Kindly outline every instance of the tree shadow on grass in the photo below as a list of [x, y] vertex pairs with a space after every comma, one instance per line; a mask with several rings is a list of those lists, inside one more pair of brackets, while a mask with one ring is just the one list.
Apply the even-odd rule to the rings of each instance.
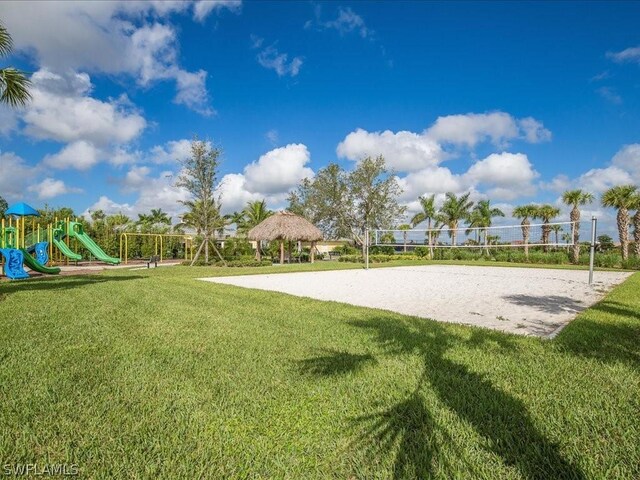
[[439, 446], [435, 438], [435, 433], [437, 425], [430, 411], [426, 407], [419, 388], [404, 400], [384, 410], [359, 417], [354, 420], [355, 427], [361, 432], [356, 446], [365, 450], [370, 458], [378, 458], [380, 453], [392, 452], [397, 450], [393, 466], [393, 478], [399, 479], [416, 478], [428, 478], [431, 473], [431, 467], [438, 454]]
[[107, 276], [99, 275], [83, 275], [81, 276], [47, 277], [28, 280], [5, 282], [0, 283], [0, 300], [5, 296], [20, 292], [27, 292], [57, 290], [65, 290], [92, 284], [108, 282], [123, 282], [141, 279], [149, 277], [137, 275]]
[[303, 374], [307, 374], [319, 376], [326, 376], [344, 374], [358, 371], [365, 367], [367, 364], [376, 363], [375, 358], [369, 354], [352, 354], [348, 352], [328, 349], [324, 355], [303, 360], [298, 362], [300, 370]]
[[611, 300], [604, 300], [590, 308], [589, 316], [583, 315], [567, 326], [553, 342], [560, 350], [584, 357], [596, 359], [610, 363], [624, 362], [635, 368], [640, 368], [640, 312], [632, 309], [627, 305]]
[[[423, 389], [433, 390], [440, 404], [456, 414], [460, 420], [472, 426], [477, 433], [486, 439], [487, 448], [500, 457], [504, 464], [516, 469], [524, 479], [564, 478], [581, 479], [585, 477], [579, 467], [564, 459], [557, 445], [544, 436], [528, 413], [524, 403], [496, 386], [485, 376], [471, 370], [466, 366], [446, 357], [447, 351], [455, 345], [463, 344], [469, 346], [467, 339], [458, 336], [435, 323], [421, 320], [400, 320], [395, 318], [377, 317], [366, 321], [351, 321], [352, 326], [370, 331], [387, 355], [418, 354], [423, 363], [423, 371], [414, 393], [390, 408], [372, 415], [355, 419], [361, 431], [359, 442], [370, 445], [369, 450], [384, 450], [395, 453], [394, 478], [426, 478], [435, 473], [434, 456], [440, 451], [433, 432], [438, 426], [433, 413], [427, 409], [422, 398]], [[472, 335], [473, 348], [502, 337], [502, 348], [517, 348], [504, 341], [505, 337], [492, 332], [477, 331]], [[440, 465], [438, 470], [449, 469], [450, 476], [459, 473], [459, 467]], [[438, 437], [449, 438], [441, 428]]]

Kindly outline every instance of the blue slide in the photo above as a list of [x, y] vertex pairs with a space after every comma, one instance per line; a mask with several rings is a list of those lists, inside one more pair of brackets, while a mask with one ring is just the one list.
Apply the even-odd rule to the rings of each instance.
[[26, 249], [28, 253], [35, 253], [37, 262], [41, 265], [45, 266], [49, 262], [48, 248], [49, 242], [43, 241], [30, 246]]
[[11, 279], [23, 279], [29, 277], [28, 273], [23, 269], [24, 256], [23, 252], [17, 249], [9, 248], [0, 249], [0, 252], [5, 259], [4, 271], [6, 276]]

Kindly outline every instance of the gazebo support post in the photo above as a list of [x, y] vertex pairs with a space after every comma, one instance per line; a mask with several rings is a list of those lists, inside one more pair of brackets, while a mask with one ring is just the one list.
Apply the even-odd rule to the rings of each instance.
[[262, 261], [261, 260], [260, 242], [261, 241], [256, 241], [256, 257], [258, 262]]
[[311, 242], [310, 255], [310, 261], [313, 265], [314, 262], [315, 256], [315, 241], [313, 241]]
[[280, 264], [283, 265], [284, 263], [284, 240], [282, 239], [280, 239]]

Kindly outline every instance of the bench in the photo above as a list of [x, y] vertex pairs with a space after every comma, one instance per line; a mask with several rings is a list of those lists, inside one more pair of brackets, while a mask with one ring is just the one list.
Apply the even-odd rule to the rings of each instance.
[[151, 266], [152, 262], [157, 269], [158, 263], [160, 261], [160, 257], [158, 255], [154, 255], [150, 257], [147, 263], [147, 268], [150, 268], [150, 264]]

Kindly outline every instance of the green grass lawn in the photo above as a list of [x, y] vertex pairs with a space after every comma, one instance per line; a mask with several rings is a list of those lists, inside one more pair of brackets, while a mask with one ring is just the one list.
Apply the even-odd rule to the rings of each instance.
[[[327, 262], [309, 266], [238, 269], [172, 267], [137, 271], [113, 271], [102, 275], [54, 278], [0, 284], [0, 463], [77, 463], [82, 477], [159, 478], [541, 478], [640, 478], [640, 272], [635, 275], [549, 341], [436, 322], [381, 311], [197, 281], [202, 276], [330, 268], [336, 266]], [[362, 268], [358, 265], [340, 264], [340, 268]]]

